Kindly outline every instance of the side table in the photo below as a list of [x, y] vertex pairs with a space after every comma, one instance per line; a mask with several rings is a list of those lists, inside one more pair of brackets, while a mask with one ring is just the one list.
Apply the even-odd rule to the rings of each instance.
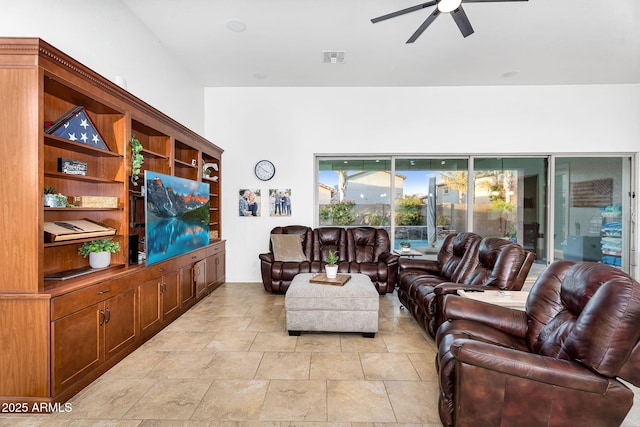
[[529, 292], [523, 291], [500, 291], [496, 290], [476, 291], [457, 290], [457, 294], [463, 297], [475, 300], [497, 305], [509, 308], [521, 310], [525, 310], [527, 298], [528, 298]]

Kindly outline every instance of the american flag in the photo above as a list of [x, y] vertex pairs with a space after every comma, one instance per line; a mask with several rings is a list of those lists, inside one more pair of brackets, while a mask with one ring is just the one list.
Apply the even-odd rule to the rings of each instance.
[[108, 150], [108, 148], [83, 107], [75, 107], [68, 112], [45, 130], [46, 133], [66, 139], [98, 148]]

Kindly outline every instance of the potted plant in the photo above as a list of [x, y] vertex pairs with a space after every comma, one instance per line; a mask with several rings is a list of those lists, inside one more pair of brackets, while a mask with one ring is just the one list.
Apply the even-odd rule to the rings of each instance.
[[44, 206], [47, 207], [55, 207], [57, 206], [57, 202], [55, 190], [54, 186], [44, 187]]
[[143, 146], [135, 136], [133, 133], [130, 142], [132, 167], [131, 172], [131, 181], [132, 185], [137, 186], [141, 169], [141, 167], [144, 162], [144, 158], [141, 153]]
[[402, 252], [409, 252], [411, 248], [411, 246], [410, 242], [406, 241], [402, 241], [401, 243], [400, 241], [400, 247]]
[[338, 268], [337, 262], [339, 261], [338, 254], [330, 250], [325, 260], [328, 263], [325, 267], [327, 278], [331, 279], [336, 278], [337, 274]]
[[120, 246], [118, 242], [114, 242], [112, 238], [107, 239], [84, 242], [79, 249], [78, 253], [84, 257], [89, 256], [89, 263], [92, 268], [103, 268], [109, 266], [111, 262], [111, 254], [120, 251]]

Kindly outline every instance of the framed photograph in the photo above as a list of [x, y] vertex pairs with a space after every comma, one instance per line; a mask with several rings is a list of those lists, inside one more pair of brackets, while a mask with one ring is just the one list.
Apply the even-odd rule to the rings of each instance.
[[239, 189], [239, 216], [244, 217], [257, 217], [261, 216], [261, 189], [245, 189]]
[[291, 192], [291, 188], [287, 189], [269, 189], [269, 208], [270, 216], [291, 216], [292, 209]]

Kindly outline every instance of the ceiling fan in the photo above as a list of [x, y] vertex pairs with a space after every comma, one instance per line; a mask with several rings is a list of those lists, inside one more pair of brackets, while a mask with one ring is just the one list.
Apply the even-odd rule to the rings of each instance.
[[406, 43], [413, 43], [441, 13], [450, 13], [462, 34], [465, 38], [474, 33], [472, 26], [462, 6], [462, 3], [504, 2], [511, 1], [529, 1], [527, 0], [434, 0], [371, 19], [371, 23], [375, 23], [416, 11], [435, 5], [437, 6], [433, 12], [423, 23], [407, 41]]

